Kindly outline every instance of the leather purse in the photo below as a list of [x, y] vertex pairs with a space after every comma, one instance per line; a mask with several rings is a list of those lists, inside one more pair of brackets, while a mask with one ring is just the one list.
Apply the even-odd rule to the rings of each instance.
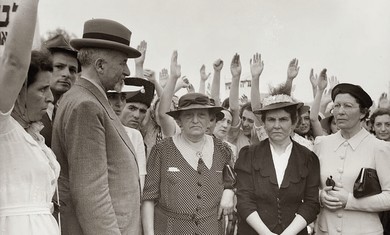
[[223, 169], [222, 174], [223, 179], [224, 189], [233, 189], [236, 183], [236, 175], [232, 168], [229, 164], [226, 164]]
[[353, 193], [353, 194], [355, 198], [360, 198], [370, 196], [381, 193], [382, 192], [381, 187], [376, 170], [371, 168], [362, 168], [354, 184]]

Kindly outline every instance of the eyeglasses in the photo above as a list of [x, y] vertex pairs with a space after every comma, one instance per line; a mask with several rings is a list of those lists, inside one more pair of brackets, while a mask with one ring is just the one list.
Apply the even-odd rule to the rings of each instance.
[[335, 103], [333, 107], [333, 112], [338, 111], [342, 108], [344, 109], [342, 110], [349, 111], [355, 108], [357, 108], [359, 107], [350, 103], [346, 103], [338, 104], [340, 103]]

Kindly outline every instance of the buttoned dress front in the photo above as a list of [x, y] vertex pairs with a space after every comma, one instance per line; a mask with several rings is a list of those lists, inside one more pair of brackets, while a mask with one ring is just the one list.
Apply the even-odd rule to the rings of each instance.
[[155, 201], [154, 228], [156, 235], [163, 234], [183, 235], [194, 234], [215, 235], [222, 234], [222, 220], [217, 220], [217, 214], [218, 208], [224, 188], [222, 177], [222, 170], [225, 164], [229, 163], [231, 159], [231, 151], [227, 145], [216, 138], [212, 138], [214, 145], [211, 168], [207, 168], [204, 163], [196, 170], [187, 162], [175, 144], [172, 138], [167, 138], [152, 148], [151, 154], [147, 164], [147, 173], [143, 197], [143, 200], [148, 200]]
[[[383, 234], [383, 229], [377, 212], [390, 209], [390, 177], [389, 173], [390, 161], [390, 143], [379, 140], [363, 128], [355, 135], [349, 139], [343, 139], [340, 131], [332, 135], [316, 137], [314, 149], [320, 160], [321, 172], [321, 190], [325, 185], [327, 177], [332, 176], [335, 181], [341, 183], [344, 189], [350, 193], [345, 208], [334, 210], [330, 210], [325, 207], [322, 207], [316, 223], [317, 234], [374, 235], [378, 235]], [[354, 183], [362, 167], [372, 168], [376, 169], [382, 189], [382, 193], [372, 196], [365, 197], [358, 199], [353, 196], [353, 189]]]
[[56, 221], [51, 213], [52, 203], [51, 203], [56, 187], [60, 169], [59, 165], [50, 149], [44, 145], [42, 138], [40, 143], [33, 139], [11, 115], [11, 110], [6, 113], [0, 113], [0, 235], [23, 235], [27, 234], [36, 235], [55, 235], [59, 234], [59, 229]]

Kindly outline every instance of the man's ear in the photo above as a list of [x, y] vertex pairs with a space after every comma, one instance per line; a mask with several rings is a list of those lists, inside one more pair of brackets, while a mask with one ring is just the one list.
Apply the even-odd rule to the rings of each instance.
[[100, 58], [99, 58], [95, 60], [94, 65], [95, 68], [98, 73], [103, 73], [104, 69], [104, 64], [106, 63], [104, 59]]

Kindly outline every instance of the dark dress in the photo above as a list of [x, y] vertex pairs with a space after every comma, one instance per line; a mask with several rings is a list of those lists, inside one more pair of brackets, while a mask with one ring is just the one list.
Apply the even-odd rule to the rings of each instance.
[[[246, 218], [252, 213], [256, 211], [266, 226], [273, 232], [279, 234], [293, 221], [296, 213], [302, 216], [308, 224], [314, 221], [319, 212], [318, 189], [320, 181], [319, 161], [316, 155], [306, 148], [293, 141], [293, 145], [291, 153], [282, 183], [279, 189], [271, 152], [269, 140], [267, 139], [258, 144], [244, 147], [239, 153], [239, 157], [235, 165], [235, 170], [237, 174], [237, 208], [240, 218], [238, 226], [238, 235], [256, 235], [257, 233], [246, 222]], [[303, 229], [298, 235], [308, 234], [307, 230]]]
[[224, 188], [224, 183], [222, 179], [222, 171], [225, 164], [229, 164], [231, 160], [231, 150], [226, 144], [213, 137], [214, 145], [214, 150], [212, 166], [209, 170], [204, 164], [199, 164], [197, 170], [191, 167], [183, 157], [171, 138], [166, 138], [152, 148], [151, 152], [147, 165], [147, 173], [143, 195], [143, 200], [150, 200], [155, 201], [154, 226], [155, 234], [170, 234], [174, 235], [185, 234], [200, 234], [215, 235], [222, 234], [222, 220], [217, 219], [218, 208]]

